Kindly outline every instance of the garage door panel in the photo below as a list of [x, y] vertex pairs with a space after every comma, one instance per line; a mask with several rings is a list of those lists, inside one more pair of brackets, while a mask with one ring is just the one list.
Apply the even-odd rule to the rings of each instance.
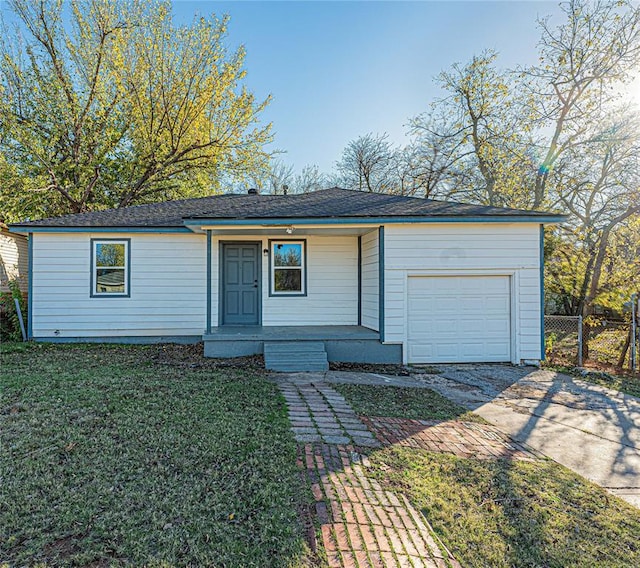
[[484, 344], [476, 344], [478, 345], [473, 345], [466, 349], [465, 353], [469, 358], [477, 360], [483, 358], [485, 352], [485, 348]]
[[497, 362], [509, 362], [509, 350], [504, 346], [500, 344], [495, 345], [487, 344], [485, 352], [491, 359]]
[[[472, 315], [474, 316], [467, 316], [464, 321], [464, 325], [462, 325], [462, 329], [468, 331], [473, 331], [475, 334], [475, 330], [479, 329], [479, 327], [483, 325], [486, 321], [482, 316]], [[448, 323], [451, 325], [451, 321]]]
[[[425, 296], [419, 300], [420, 306], [431, 305], [433, 309], [428, 310], [422, 306], [422, 311], [429, 311], [443, 314], [447, 314], [454, 310], [458, 308], [458, 304], [455, 300], [451, 299], [447, 299], [439, 298], [432, 296]], [[433, 303], [435, 299], [439, 299], [437, 303]]]
[[456, 277], [410, 277], [408, 283], [408, 360], [413, 363], [458, 362], [506, 362], [511, 360], [510, 287], [510, 278], [506, 276], [460, 276]]
[[502, 314], [509, 309], [509, 298], [501, 297], [488, 297], [483, 301], [485, 311], [495, 311]]
[[[456, 288], [459, 293], [464, 294], [468, 294], [472, 296], [474, 295], [478, 296], [478, 290], [477, 290], [475, 282], [467, 280], [458, 280]], [[487, 289], [487, 293], [491, 290]]]
[[436, 357], [441, 357], [448, 358], [455, 357], [457, 353], [458, 349], [457, 342], [447, 343], [442, 342], [435, 345], [435, 353]]
[[503, 336], [508, 336], [509, 330], [509, 326], [507, 322], [501, 320], [497, 321], [487, 320], [484, 322], [486, 331], [491, 334], [495, 333], [499, 333]]
[[444, 281], [439, 280], [434, 282], [432, 287], [428, 290], [418, 287], [418, 291], [424, 294], [436, 293], [441, 292], [447, 292], [447, 287], [451, 284]]
[[480, 309], [478, 305], [478, 300], [474, 298], [460, 298], [458, 303], [459, 309], [464, 311], [469, 314], [478, 312]]
[[409, 360], [413, 360], [413, 359], [421, 357], [432, 358], [434, 357], [433, 349], [433, 345], [430, 344], [423, 347], [414, 345], [409, 347]]
[[442, 334], [450, 333], [453, 337], [457, 332], [457, 321], [452, 325], [451, 321], [447, 319], [438, 318], [433, 321], [432, 329], [437, 333]]

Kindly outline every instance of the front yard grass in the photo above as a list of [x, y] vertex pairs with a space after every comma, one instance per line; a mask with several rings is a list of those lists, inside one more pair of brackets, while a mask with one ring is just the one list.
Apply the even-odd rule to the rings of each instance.
[[614, 375], [607, 373], [596, 373], [588, 373], [586, 376], [578, 375], [581, 379], [591, 383], [606, 387], [633, 396], [640, 398], [640, 375], [632, 376], [628, 374], [618, 374]]
[[[369, 455], [372, 466], [367, 472], [387, 490], [403, 493], [422, 512], [462, 566], [502, 568], [544, 566], [561, 568], [593, 566], [604, 568], [640, 566], [640, 545], [636, 536], [640, 533], [640, 511], [552, 461], [488, 460], [464, 459], [452, 455], [399, 446], [392, 446]], [[337, 384], [336, 388], [361, 415], [418, 419], [486, 421], [429, 389]]]
[[546, 363], [542, 366], [547, 369], [571, 375], [581, 380], [640, 398], [640, 374], [632, 375], [630, 370], [625, 369], [619, 369], [609, 366], [591, 367], [588, 362], [585, 367], [589, 372], [583, 373], [575, 367], [550, 363]]
[[536, 567], [579, 568], [595, 566], [602, 568], [640, 566], [640, 511], [548, 459], [532, 462], [503, 460], [485, 461], [459, 458], [454, 456], [401, 447], [392, 447], [371, 454], [372, 473], [387, 489], [403, 492], [423, 513], [462, 566], [484, 568]]
[[334, 388], [341, 393], [359, 415], [392, 417], [425, 420], [449, 420], [454, 419], [462, 421], [486, 423], [484, 419], [428, 388], [412, 388], [351, 384], [333, 384]]
[[0, 410], [0, 558], [11, 565], [90, 566], [126, 565], [257, 566], [305, 566], [307, 550], [296, 507], [306, 493], [296, 471], [296, 445], [290, 430], [285, 405], [276, 388], [253, 371], [154, 363], [152, 347], [94, 346], [45, 346], [1, 345]]

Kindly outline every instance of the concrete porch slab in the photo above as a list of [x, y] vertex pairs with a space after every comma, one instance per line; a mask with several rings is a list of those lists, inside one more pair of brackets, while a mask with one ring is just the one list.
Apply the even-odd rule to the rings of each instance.
[[279, 342], [323, 342], [327, 355], [328, 361], [360, 363], [387, 364], [399, 364], [402, 360], [402, 346], [395, 344], [381, 344], [379, 332], [360, 326], [221, 326], [202, 336], [204, 343], [204, 353], [206, 357], [225, 358], [259, 354], [263, 354], [265, 343], [273, 344]]
[[254, 341], [290, 341], [294, 340], [305, 341], [332, 340], [380, 340], [380, 333], [362, 326], [337, 325], [335, 326], [223, 326], [212, 328], [210, 333], [203, 335], [203, 341], [226, 341], [231, 340]]

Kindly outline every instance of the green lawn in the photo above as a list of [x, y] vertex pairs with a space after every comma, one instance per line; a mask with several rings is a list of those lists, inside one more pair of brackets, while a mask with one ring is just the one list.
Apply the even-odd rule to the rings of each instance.
[[579, 378], [592, 383], [612, 389], [640, 398], [640, 376], [620, 375], [610, 375], [591, 373], [585, 376], [579, 375]]
[[577, 371], [575, 367], [556, 365], [552, 363], [543, 365], [544, 368], [571, 375], [581, 380], [622, 392], [626, 394], [640, 398], [640, 375], [632, 376], [630, 371], [626, 369], [618, 369], [608, 368], [606, 372], [598, 372], [598, 369], [587, 367], [591, 372], [585, 375]]
[[[374, 452], [369, 456], [372, 464], [371, 475], [379, 480], [385, 489], [403, 493], [421, 510], [462, 566], [484, 568], [536, 567], [579, 568], [594, 566], [601, 568], [640, 566], [640, 511], [550, 460], [530, 462], [499, 460], [494, 461], [466, 459], [410, 448], [396, 446]], [[359, 414], [424, 419], [485, 421], [481, 418], [429, 389], [339, 384], [335, 386]]]
[[392, 447], [370, 455], [374, 475], [389, 489], [405, 493], [415, 506], [422, 510], [436, 532], [464, 567], [493, 568], [527, 567], [578, 568], [593, 567], [604, 568], [640, 566], [640, 511], [551, 461], [544, 460], [533, 462], [499, 460], [489, 461], [465, 459], [408, 448]]
[[334, 386], [346, 399], [358, 414], [369, 416], [381, 416], [414, 419], [457, 420], [479, 422], [486, 422], [481, 417], [469, 411], [432, 390], [427, 388], [411, 388], [349, 384], [335, 384]]
[[52, 566], [162, 565], [223, 566], [301, 566], [306, 564], [307, 551], [297, 511], [305, 493], [295, 467], [295, 442], [290, 432], [285, 405], [276, 388], [255, 372], [158, 362], [158, 347], [7, 345], [2, 346], [0, 386], [0, 560], [16, 566], [42, 563]]

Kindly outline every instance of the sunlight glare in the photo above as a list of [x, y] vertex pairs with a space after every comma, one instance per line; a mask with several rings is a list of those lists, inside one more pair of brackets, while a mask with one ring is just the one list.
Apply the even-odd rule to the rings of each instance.
[[632, 81], [626, 85], [623, 90], [626, 98], [632, 103], [636, 106], [640, 106], [640, 73]]

